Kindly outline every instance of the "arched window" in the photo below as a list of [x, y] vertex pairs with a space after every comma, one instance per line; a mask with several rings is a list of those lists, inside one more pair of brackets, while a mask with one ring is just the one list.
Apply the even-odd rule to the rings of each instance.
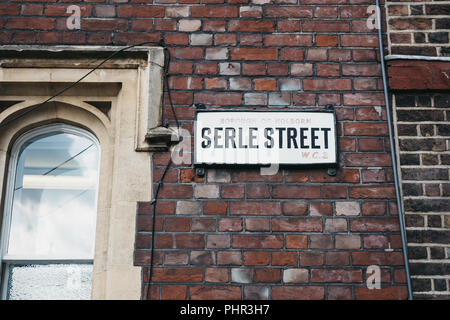
[[90, 299], [91, 293], [97, 207], [97, 195], [99, 172], [100, 147], [96, 138], [91, 134], [81, 129], [63, 124], [55, 124], [35, 129], [21, 136], [14, 145], [11, 151], [2, 227], [0, 253], [2, 278], [1, 279], [2, 299]]

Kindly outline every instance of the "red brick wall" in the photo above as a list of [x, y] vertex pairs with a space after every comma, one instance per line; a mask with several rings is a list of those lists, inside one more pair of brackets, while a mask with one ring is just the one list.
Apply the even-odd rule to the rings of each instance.
[[[367, 29], [367, 8], [374, 1], [362, 0], [305, 0], [300, 3], [296, 0], [202, 0], [186, 0], [132, 1], [3, 1], [0, 5], [0, 42], [6, 44], [105, 44], [120, 45], [163, 39], [171, 50], [170, 83], [177, 116], [184, 128], [192, 129], [194, 112], [193, 103], [202, 103], [209, 107], [225, 107], [288, 108], [296, 106], [320, 107], [330, 103], [335, 105], [338, 119], [340, 166], [337, 176], [329, 177], [325, 169], [285, 169], [272, 176], [261, 176], [259, 172], [240, 168], [208, 170], [205, 178], [197, 178], [191, 166], [172, 166], [159, 195], [156, 226], [154, 271], [150, 294], [153, 299], [204, 299], [209, 298], [244, 299], [406, 299], [405, 277], [389, 150], [388, 135], [377, 50], [377, 30]], [[143, 267], [144, 284], [148, 281], [148, 268], [150, 261], [151, 207], [150, 203], [140, 203], [138, 207], [135, 264]], [[76, 2], [82, 7], [81, 31], [66, 30], [65, 7]], [[365, 285], [368, 265], [381, 266], [382, 290], [369, 290]], [[158, 180], [169, 158], [167, 153], [154, 154], [154, 182]], [[166, 105], [165, 114], [172, 119], [170, 108]]]

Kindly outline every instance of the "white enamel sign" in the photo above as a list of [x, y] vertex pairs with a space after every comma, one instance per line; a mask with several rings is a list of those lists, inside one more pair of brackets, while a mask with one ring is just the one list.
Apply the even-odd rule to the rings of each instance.
[[197, 115], [195, 131], [194, 165], [267, 165], [271, 164], [292, 165], [335, 165], [337, 161], [337, 138], [335, 113], [331, 111], [290, 111], [286, 112], [230, 111], [199, 111]]

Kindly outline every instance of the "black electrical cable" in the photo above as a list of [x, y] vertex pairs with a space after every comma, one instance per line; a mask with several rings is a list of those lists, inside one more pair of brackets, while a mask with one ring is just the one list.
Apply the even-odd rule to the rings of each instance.
[[[151, 233], [150, 256], [150, 261], [148, 275], [148, 283], [145, 287], [145, 291], [141, 298], [148, 300], [149, 298], [150, 287], [152, 283], [154, 260], [154, 247], [156, 223], [156, 207], [158, 199], [158, 195], [161, 187], [163, 184], [164, 179], [172, 163], [171, 157], [169, 157], [169, 161], [164, 170], [158, 183], [157, 183], [154, 195], [154, 199], [152, 202], [152, 229]], [[163, 126], [168, 126], [168, 123], [165, 123], [164, 113], [165, 101], [165, 97], [164, 93], [167, 92], [169, 102], [174, 119], [175, 120], [178, 133], [179, 134], [180, 125], [177, 117], [175, 111], [171, 95], [170, 87], [168, 77], [169, 79], [169, 70], [171, 58], [170, 52], [167, 47], [164, 47], [165, 57], [164, 69], [163, 90], [163, 99], [162, 103], [163, 113], [163, 117], [162, 122]], [[152, 160], [151, 163], [152, 166]]]

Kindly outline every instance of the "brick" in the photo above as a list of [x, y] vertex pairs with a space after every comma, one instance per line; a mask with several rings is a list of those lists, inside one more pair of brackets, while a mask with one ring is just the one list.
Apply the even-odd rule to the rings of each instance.
[[301, 89], [301, 84], [299, 79], [292, 79], [288, 78], [290, 79], [279, 79], [278, 82], [279, 87], [281, 91], [297, 91]]
[[347, 166], [352, 167], [377, 166], [382, 167], [391, 166], [391, 158], [389, 154], [370, 153], [366, 152], [367, 153], [360, 153], [346, 154], [345, 158], [345, 162]]
[[262, 36], [261, 34], [253, 33], [251, 34], [241, 34], [239, 38], [239, 41], [242, 46], [261, 46], [262, 44]]
[[360, 249], [361, 247], [361, 240], [359, 235], [336, 235], [335, 239], [335, 243], [336, 249]]
[[216, 231], [216, 220], [211, 218], [192, 218], [192, 223], [191, 230], [195, 232], [195, 231], [199, 231], [208, 232]]
[[219, 196], [219, 189], [218, 185], [210, 185], [212, 184], [205, 185], [201, 185], [197, 184], [194, 188], [194, 197], [197, 198], [218, 198]]
[[[218, 63], [216, 62], [206, 62], [202, 63], [199, 63], [195, 64], [195, 74], [207, 74], [212, 75], [217, 74], [218, 67]], [[176, 62], [172, 62], [171, 65], [175, 63]]]
[[389, 20], [389, 24], [393, 31], [394, 30], [426, 30], [431, 29], [432, 25], [432, 21], [431, 19], [421, 18], [416, 18], [412, 19], [408, 18], [394, 18]]
[[339, 283], [355, 283], [362, 282], [362, 273], [361, 269], [313, 269], [311, 272], [311, 281], [316, 282]]
[[199, 92], [194, 94], [194, 103], [202, 103], [210, 105], [210, 104], [219, 105], [241, 105], [242, 99], [242, 93], [221, 93], [203, 92]]
[[[329, 182], [336, 183], [359, 183], [360, 177], [359, 170], [355, 169], [339, 169], [336, 176], [331, 176], [324, 170], [315, 170], [311, 171], [311, 175], [310, 176], [311, 182], [318, 183], [331, 183]], [[343, 141], [340, 141], [340, 145], [341, 143]]]
[[308, 238], [306, 235], [286, 235], [286, 248], [291, 249], [305, 249], [307, 248], [307, 244]]
[[329, 218], [331, 219], [326, 219], [325, 227], [325, 231], [328, 232], [346, 232], [347, 230], [347, 221], [346, 219], [334, 218]]
[[222, 20], [207, 20], [203, 19], [202, 21], [203, 25], [203, 31], [223, 32], [226, 30], [226, 21]]
[[385, 235], [370, 235], [368, 236], [364, 236], [363, 239], [364, 244], [364, 248], [371, 249], [383, 249], [388, 247], [388, 241]]
[[251, 269], [235, 268], [234, 267], [231, 271], [231, 280], [232, 282], [241, 283], [251, 283], [252, 281], [253, 273]]
[[[0, 15], [5, 16], [14, 16], [19, 14], [19, 5], [17, 4], [12, 4], [8, 3], [6, 4], [2, 4], [0, 7]], [[31, 5], [22, 5], [22, 10], [26, 10], [24, 11], [28, 10], [26, 7]], [[24, 14], [23, 11], [22, 12], [22, 14]]]
[[272, 288], [272, 296], [274, 300], [315, 300], [324, 299], [324, 288], [319, 286], [277, 286]]
[[315, 105], [316, 97], [316, 95], [314, 94], [298, 93], [294, 93], [293, 96], [293, 101], [295, 105], [303, 105], [310, 106]]
[[310, 205], [310, 215], [313, 216], [331, 216], [333, 213], [332, 204], [329, 202], [312, 202]]
[[350, 255], [349, 252], [344, 252], [340, 251], [342, 252], [327, 252], [326, 255], [326, 263], [327, 265], [338, 266], [342, 266], [349, 265], [349, 259]]
[[348, 300], [352, 299], [351, 289], [350, 287], [336, 286], [328, 286], [327, 290], [327, 295], [329, 300]]
[[283, 248], [283, 236], [277, 235], [232, 235], [232, 248], [250, 248], [259, 249], [257, 248], [264, 249], [262, 248], [272, 249]]
[[300, 22], [295, 20], [280, 20], [278, 21], [277, 22], [277, 31], [281, 33], [284, 32], [299, 32], [300, 30]]
[[286, 18], [312, 18], [313, 14], [313, 8], [311, 7], [301, 6], [295, 7], [297, 6], [269, 6], [265, 8], [265, 13], [267, 17]]
[[308, 21], [304, 21], [303, 24], [303, 31], [306, 32], [328, 32], [333, 29], [333, 32], [348, 32], [350, 31], [350, 27], [348, 22], [346, 21], [331, 21], [333, 20], [317, 21], [312, 20]]
[[338, 37], [335, 35], [316, 35], [315, 42], [317, 47], [336, 47], [338, 44]]
[[319, 252], [300, 252], [300, 266], [319, 266], [323, 265], [324, 261], [324, 257], [323, 253]]
[[55, 19], [51, 18], [35, 18], [16, 17], [7, 19], [6, 28], [10, 29], [33, 30], [50, 30], [54, 28]]
[[269, 289], [268, 287], [256, 286], [245, 286], [244, 291], [244, 299], [251, 300], [268, 300], [269, 298]]
[[220, 63], [219, 66], [219, 73], [222, 75], [239, 75], [241, 71], [241, 65], [238, 63], [232, 63], [227, 62], [223, 63]]
[[363, 122], [355, 123], [351, 123], [349, 122], [344, 124], [344, 134], [349, 136], [353, 135], [360, 136], [388, 136], [388, 131], [387, 124], [383, 123], [361, 123]]
[[210, 34], [193, 34], [191, 35], [190, 36], [190, 44], [193, 45], [204, 46], [213, 44], [212, 43], [212, 35]]
[[207, 248], [229, 248], [230, 246], [230, 236], [226, 234], [210, 234], [208, 235], [207, 236]]
[[230, 202], [230, 214], [233, 215], [281, 215], [281, 206], [279, 202], [265, 202], [248, 201], [244, 202]]
[[185, 252], [176, 252], [172, 251], [170, 252], [166, 252], [165, 255], [165, 259], [164, 263], [167, 265], [186, 265], [188, 262], [188, 254]]
[[298, 186], [278, 185], [274, 185], [272, 193], [274, 198], [300, 198], [307, 199], [320, 198], [320, 187], [312, 186]]
[[203, 279], [203, 273], [202, 269], [198, 268], [155, 268], [153, 271], [153, 275], [152, 280], [156, 282], [201, 282]]
[[306, 60], [317, 61], [326, 61], [327, 59], [327, 51], [326, 49], [318, 48], [314, 48], [310, 49], [307, 49], [306, 54]]
[[215, 34], [214, 37], [214, 43], [216, 46], [221, 45], [229, 45], [233, 46], [237, 44], [236, 35], [234, 34]]
[[403, 256], [402, 252], [375, 252], [363, 251], [359, 252], [355, 251], [356, 252], [352, 252], [352, 261], [353, 265], [393, 265], [391, 266], [398, 265], [403, 265]]
[[341, 36], [341, 46], [347, 47], [377, 47], [378, 45], [378, 37], [375, 35], [353, 35], [345, 34]]
[[166, 9], [166, 15], [167, 17], [178, 18], [184, 18], [189, 16], [189, 7], [185, 6], [167, 6]]
[[399, 224], [397, 218], [360, 218], [356, 219], [351, 219], [350, 225], [351, 231], [363, 231], [376, 232], [383, 231], [381, 232], [388, 231], [399, 231]]
[[217, 264], [220, 265], [241, 265], [242, 261], [242, 255], [240, 251], [219, 251], [217, 254]]
[[288, 252], [285, 251], [281, 252], [272, 252], [271, 255], [271, 265], [274, 266], [296, 266], [297, 264], [297, 253], [295, 252]]
[[160, 6], [149, 6], [129, 5], [122, 5], [118, 6], [118, 16], [121, 17], [135, 17], [150, 18], [154, 18], [158, 17], [160, 18], [164, 17], [164, 7]]
[[204, 214], [213, 215], [222, 215], [226, 214], [228, 205], [227, 204], [226, 202], [216, 201], [218, 202], [213, 201], [209, 201], [204, 203]]
[[292, 64], [291, 67], [291, 75], [300, 76], [309, 76], [313, 75], [313, 65], [309, 63], [305, 64], [300, 64], [296, 63], [298, 64]]
[[308, 275], [309, 273], [307, 269], [286, 269], [284, 270], [283, 271], [283, 282], [288, 283], [304, 283], [308, 282]]
[[312, 36], [308, 35], [287, 35], [277, 34], [275, 35], [268, 35], [265, 37], [264, 44], [266, 46], [278, 46], [282, 47], [289, 46], [311, 46], [312, 44]]
[[283, 213], [284, 215], [303, 216], [307, 215], [308, 211], [308, 206], [307, 202], [298, 201], [296, 202], [284, 202], [282, 206], [283, 206]]
[[182, 185], [173, 185], [163, 184], [159, 192], [159, 198], [174, 199], [176, 199], [191, 198], [193, 193], [192, 186]]
[[190, 220], [187, 218], [166, 218], [165, 221], [165, 231], [174, 232], [183, 232], [190, 231]]
[[280, 51], [280, 60], [287, 60], [296, 61], [300, 61], [304, 59], [304, 51], [303, 49], [283, 48]]
[[208, 282], [213, 282], [219, 283], [224, 282], [228, 282], [229, 279], [228, 274], [228, 269], [224, 268], [206, 268], [205, 273], [205, 281]]
[[[318, 64], [317, 66], [316, 64], [317, 76], [339, 76], [340, 74], [340, 66], [336, 64]], [[339, 104], [339, 100], [341, 100], [339, 98], [338, 101], [331, 103], [332, 104]]]
[[202, 22], [199, 20], [193, 20], [181, 19], [179, 22], [178, 30], [184, 32], [192, 32], [200, 30]]
[[260, 171], [258, 170], [240, 170], [236, 172], [233, 172], [232, 178], [233, 182], [247, 182], [245, 183], [252, 182], [280, 182], [282, 181], [282, 177], [280, 173], [279, 173], [272, 175], [261, 175]]
[[228, 50], [225, 48], [207, 48], [206, 51], [206, 59], [209, 60], [223, 60], [228, 58]]
[[198, 18], [229, 18], [238, 17], [238, 11], [236, 6], [195, 6], [196, 7], [191, 7], [191, 17]]
[[231, 55], [231, 59], [234, 60], [248, 60], [246, 61], [253, 60], [276, 60], [278, 55], [277, 51], [276, 49], [268, 48], [242, 48], [236, 49], [232, 48], [231, 50], [230, 48]]
[[270, 231], [270, 221], [269, 219], [261, 218], [246, 218], [245, 221], [245, 227], [246, 231]]
[[189, 289], [189, 293], [192, 300], [240, 300], [242, 295], [241, 288], [238, 286], [226, 285], [228, 286], [191, 286]]
[[190, 258], [190, 264], [193, 265], [210, 265], [214, 264], [214, 259], [213, 252], [211, 251], [191, 251]]
[[[37, 4], [23, 4], [21, 7], [21, 15], [43, 15], [43, 5]], [[18, 13], [18, 9], [17, 11], [18, 6], [16, 5], [3, 5], [3, 8], [0, 8], [0, 14], [5, 15], [16, 15], [11, 13], [17, 10], [16, 14]]]
[[246, 93], [244, 96], [244, 104], [247, 105], [265, 105], [268, 103], [267, 94], [265, 93]]
[[219, 231], [242, 231], [243, 227], [242, 223], [242, 219], [238, 218], [224, 218], [219, 220]]
[[276, 79], [270, 79], [265, 78], [261, 79], [255, 79], [253, 80], [254, 84], [254, 90], [257, 91], [273, 91], [277, 89]]
[[176, 285], [171, 285], [169, 286], [164, 286], [162, 287], [161, 296], [163, 300], [185, 300], [187, 296], [187, 286], [181, 285], [180, 286]]
[[375, 186], [363, 186], [359, 187], [349, 187], [349, 194], [350, 198], [363, 199], [371, 199], [369, 198], [378, 199], [395, 199], [395, 191], [393, 187], [387, 186], [386, 187], [380, 186], [381, 187]]
[[395, 286], [383, 287], [379, 290], [371, 290], [364, 286], [365, 287], [355, 287], [355, 299], [360, 300], [404, 300], [407, 298], [408, 294], [406, 286]]
[[254, 20], [250, 21], [244, 20], [231, 20], [228, 25], [228, 31], [235, 32], [259, 32], [257, 33], [266, 32], [274, 32], [274, 22], [269, 20], [258, 20], [254, 21]]
[[281, 270], [277, 268], [266, 268], [262, 269], [258, 268], [259, 269], [255, 269], [255, 282], [260, 283], [277, 283], [281, 281]]
[[350, 90], [351, 88], [351, 80], [349, 79], [306, 79], [304, 80], [303, 81], [303, 86], [304, 90], [316, 90], [314, 91], [321, 90]]
[[249, 266], [261, 266], [268, 265], [269, 263], [270, 256], [269, 252], [251, 251], [249, 252], [245, 252], [244, 255], [244, 265]]
[[242, 6], [239, 11], [240, 15], [240, 17], [245, 18], [258, 18], [262, 17], [262, 7], [254, 6]]
[[315, 249], [331, 249], [334, 247], [333, 242], [332, 236], [328, 235], [323, 235], [325, 234], [320, 235], [312, 234], [314, 235], [310, 235], [310, 248]]
[[265, 199], [270, 198], [270, 196], [269, 187], [266, 185], [247, 185], [247, 198], [252, 199]]
[[272, 219], [272, 231], [286, 231], [307, 232], [322, 232], [322, 220], [319, 218], [281, 218], [277, 219]]

